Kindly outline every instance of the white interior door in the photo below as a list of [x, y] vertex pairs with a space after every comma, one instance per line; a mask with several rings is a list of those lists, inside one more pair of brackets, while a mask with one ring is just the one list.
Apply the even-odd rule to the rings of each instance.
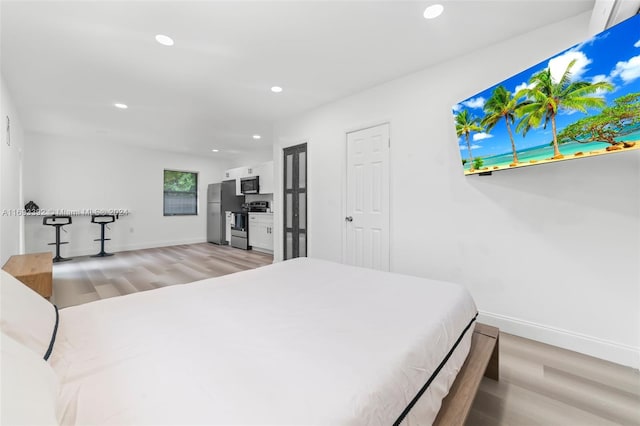
[[345, 263], [385, 271], [389, 271], [389, 124], [385, 124], [378, 126], [347, 134], [347, 184], [345, 225], [346, 231]]

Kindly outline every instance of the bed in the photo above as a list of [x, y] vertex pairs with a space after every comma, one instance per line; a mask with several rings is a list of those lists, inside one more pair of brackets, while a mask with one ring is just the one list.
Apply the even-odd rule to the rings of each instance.
[[[2, 274], [2, 300], [3, 372], [12, 356], [4, 356], [4, 345], [15, 352], [24, 349], [39, 360], [34, 370], [47, 370], [38, 387], [51, 393], [53, 411], [48, 418], [50, 424], [75, 425], [149, 425], [178, 424], [275, 425], [432, 425], [472, 346], [477, 310], [472, 298], [464, 288], [455, 284], [347, 266], [315, 259], [300, 258], [226, 276], [93, 302], [56, 311], [50, 304], [25, 287]], [[29, 416], [29, 409], [11, 410], [10, 416]], [[3, 418], [8, 405], [3, 391]], [[43, 312], [35, 317], [26, 312]]]

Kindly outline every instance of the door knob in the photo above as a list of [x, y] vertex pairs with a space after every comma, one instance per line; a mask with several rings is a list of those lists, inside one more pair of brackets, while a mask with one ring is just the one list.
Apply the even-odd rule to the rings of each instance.
[[353, 217], [351, 216], [347, 216], [346, 218], [345, 216], [345, 221], [350, 222], [351, 222], [353, 221]]

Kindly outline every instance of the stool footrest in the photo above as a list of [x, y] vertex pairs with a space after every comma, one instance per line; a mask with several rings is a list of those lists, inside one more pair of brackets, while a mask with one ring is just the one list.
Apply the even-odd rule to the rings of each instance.
[[95, 255], [90, 256], [92, 257], [105, 257], [112, 256], [115, 254], [111, 253], [102, 252]]
[[65, 244], [69, 244], [69, 242], [60, 242], [58, 243], [54, 242], [52, 243], [48, 243], [48, 245], [52, 245], [61, 244], [59, 245]]
[[[94, 239], [94, 241], [103, 241], [102, 239], [98, 238], [99, 239]], [[108, 241], [112, 239], [110, 238], [105, 238], [104, 241]]]

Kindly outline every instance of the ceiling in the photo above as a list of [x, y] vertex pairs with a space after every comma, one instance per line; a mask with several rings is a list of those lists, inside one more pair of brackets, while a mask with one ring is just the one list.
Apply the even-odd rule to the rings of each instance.
[[[124, 143], [232, 160], [252, 154], [270, 155], [273, 123], [354, 93], [531, 30], [593, 9], [594, 0], [468, 0], [439, 1], [445, 5], [443, 16], [427, 22], [421, 14], [431, 1], [39, 1], [1, 1], [1, 71], [27, 132], [89, 143]], [[153, 37], [163, 33], [175, 39], [174, 47], [160, 46]], [[285, 89], [277, 95], [269, 90], [274, 84]], [[113, 106], [118, 101], [130, 107], [122, 111]], [[260, 133], [261, 140], [251, 138]]]

